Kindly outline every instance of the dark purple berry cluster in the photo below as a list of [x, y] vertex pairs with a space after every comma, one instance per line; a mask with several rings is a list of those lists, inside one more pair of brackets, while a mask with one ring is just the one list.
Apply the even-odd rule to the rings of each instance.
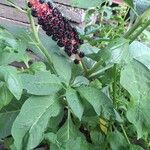
[[73, 55], [75, 55], [75, 59], [74, 61], [77, 65], [84, 56], [84, 54], [83, 52], [79, 52], [79, 50], [78, 50], [80, 45], [83, 44], [83, 40], [80, 39], [77, 31], [76, 28], [72, 27], [69, 22], [66, 18], [62, 16], [61, 12], [50, 2], [45, 2], [45, 0], [29, 0], [28, 5], [32, 10], [32, 16], [37, 17], [38, 19], [38, 24], [42, 26], [42, 28], [46, 33], [49, 37], [50, 35], [54, 41], [56, 41], [58, 46], [60, 47], [64, 47], [65, 52], [66, 52], [69, 57]]

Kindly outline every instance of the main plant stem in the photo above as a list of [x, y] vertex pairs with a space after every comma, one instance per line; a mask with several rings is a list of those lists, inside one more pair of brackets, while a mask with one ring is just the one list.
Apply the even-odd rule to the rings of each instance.
[[51, 60], [51, 56], [50, 55], [46, 49], [41, 42], [39, 38], [38, 32], [36, 28], [35, 23], [31, 14], [31, 12], [29, 8], [28, 10], [27, 13], [28, 11], [28, 16], [31, 26], [32, 31], [35, 39], [36, 45], [40, 51], [44, 54], [47, 59], [50, 69], [53, 73], [56, 73], [55, 68], [54, 70], [53, 64]]
[[125, 130], [123, 125], [122, 124], [120, 125], [123, 132], [125, 138], [128, 144], [132, 144], [131, 143]]
[[112, 86], [113, 92], [113, 103], [115, 107], [116, 105], [116, 95], [117, 81], [117, 64], [114, 64], [113, 69], [113, 82]]
[[140, 28], [142, 29], [138, 29], [140, 30], [134, 35], [130, 38], [130, 43], [131, 43], [144, 31], [150, 24], [150, 19], [143, 25], [144, 26]]
[[142, 18], [140, 18], [142, 17], [138, 18], [134, 25], [130, 28], [128, 32], [125, 33], [124, 38], [129, 38], [130, 35], [140, 26], [142, 22]]

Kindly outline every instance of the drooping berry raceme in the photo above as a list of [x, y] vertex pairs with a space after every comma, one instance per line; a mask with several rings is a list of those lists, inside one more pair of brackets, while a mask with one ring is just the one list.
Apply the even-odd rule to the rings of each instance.
[[77, 31], [76, 28], [72, 27], [69, 22], [61, 13], [53, 4], [51, 1], [45, 2], [45, 0], [29, 0], [28, 5], [32, 10], [32, 16], [38, 18], [38, 24], [42, 26], [42, 28], [46, 33], [49, 37], [50, 35], [54, 41], [56, 41], [58, 46], [60, 47], [64, 47], [64, 51], [66, 52], [69, 57], [73, 55], [75, 56], [75, 60], [74, 61], [77, 65], [84, 56], [84, 54], [83, 52], [79, 52], [79, 46], [83, 44], [83, 40], [80, 39]]

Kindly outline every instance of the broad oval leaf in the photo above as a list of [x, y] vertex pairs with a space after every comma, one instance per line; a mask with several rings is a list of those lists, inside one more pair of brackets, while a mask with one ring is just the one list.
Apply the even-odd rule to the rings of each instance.
[[81, 97], [85, 98], [92, 106], [97, 114], [99, 115], [103, 115], [104, 117], [108, 119], [112, 116], [113, 118], [115, 115], [115, 114], [112, 102], [105, 94], [98, 89], [91, 87], [87, 87], [83, 86], [83, 87], [78, 88], [78, 92], [80, 93]]
[[23, 88], [22, 89], [22, 85], [19, 75], [17, 74], [17, 70], [13, 67], [9, 66], [0, 66], [0, 80], [1, 80], [7, 83], [6, 84], [7, 87], [10, 91], [16, 98], [18, 101], [21, 97]]
[[51, 95], [51, 96], [38, 97], [34, 96], [31, 97], [26, 101], [21, 109], [21, 110], [14, 123], [12, 129], [12, 133], [14, 140], [15, 145], [17, 149], [18, 150], [20, 150], [24, 148], [28, 149], [32, 149], [36, 147], [42, 140], [43, 138], [43, 134], [46, 129], [48, 122], [51, 117], [57, 116], [60, 110], [60, 106], [56, 98], [55, 99], [55, 95]]
[[40, 72], [38, 73], [33, 75], [29, 74], [21, 74], [22, 83], [23, 85], [23, 89], [26, 89], [28, 93], [35, 95], [48, 95], [58, 92], [62, 87], [62, 85], [59, 79], [56, 75], [52, 74], [49, 73], [51, 72]]
[[5, 82], [2, 86], [1, 88], [0, 86], [0, 109], [4, 106], [5, 106], [10, 103], [11, 99], [12, 101], [13, 96], [6, 86]]
[[71, 77], [71, 65], [69, 61], [68, 63], [68, 61], [65, 57], [57, 55], [52, 55], [53, 64], [55, 69], [57, 73], [60, 77], [64, 83], [68, 85], [70, 81]]
[[128, 105], [127, 116], [128, 120], [132, 123], [133, 123], [136, 128], [138, 137], [138, 139], [142, 138], [147, 137], [150, 132], [150, 116], [149, 114], [150, 110], [150, 106], [149, 97], [148, 95], [147, 99], [140, 99], [137, 101], [138, 100], [134, 101], [133, 101]]
[[112, 132], [109, 133], [107, 138], [110, 144], [111, 150], [115, 150], [128, 149], [127, 147], [129, 146], [128, 143], [127, 143], [125, 138], [124, 137], [119, 131], [115, 130], [116, 131]]
[[17, 116], [20, 110], [11, 110], [13, 111], [9, 111], [1, 112], [0, 115], [0, 139], [4, 138], [10, 135], [11, 133], [11, 128], [13, 124], [13, 123]]
[[128, 64], [122, 69], [121, 73], [121, 77], [120, 82], [123, 87], [130, 93], [135, 100], [139, 100], [142, 99], [148, 95], [149, 92], [150, 94], [150, 72], [147, 67], [146, 67], [141, 63], [138, 61], [134, 59], [133, 61]]
[[78, 120], [81, 120], [83, 114], [84, 108], [83, 104], [82, 103], [78, 97], [77, 92], [73, 89], [69, 88], [68, 90], [67, 88], [66, 95], [66, 99], [70, 108], [71, 108], [75, 116], [76, 116], [80, 119]]

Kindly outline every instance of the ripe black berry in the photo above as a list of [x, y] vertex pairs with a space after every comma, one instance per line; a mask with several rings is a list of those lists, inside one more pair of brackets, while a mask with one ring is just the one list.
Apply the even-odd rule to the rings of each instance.
[[79, 46], [77, 43], [73, 46], [76, 51], [79, 47]]
[[71, 51], [66, 51], [65, 49], [65, 51], [69, 57], [73, 54], [72, 53]]
[[28, 3], [28, 7], [31, 8], [32, 6], [32, 5], [29, 1]]
[[52, 14], [49, 14], [47, 18], [50, 20], [54, 17], [53, 16]]
[[82, 39], [79, 39], [79, 43], [82, 45], [84, 42]]
[[79, 55], [80, 58], [82, 58], [86, 55], [82, 52], [80, 52]]
[[79, 64], [79, 60], [75, 59], [74, 62], [75, 64]]
[[42, 29], [45, 31], [48, 31], [49, 30], [47, 25], [42, 25]]
[[77, 52], [79, 51], [75, 49], [74, 48], [72, 52], [75, 54], [79, 53]]
[[31, 13], [33, 17], [37, 17], [37, 11], [34, 9], [32, 9]]
[[57, 41], [58, 39], [56, 35], [53, 35], [52, 38], [54, 41]]
[[48, 36], [52, 36], [52, 32], [51, 31], [47, 31], [46, 33]]
[[58, 9], [56, 8], [54, 8], [52, 12], [53, 16], [59, 16], [60, 13]]
[[43, 19], [40, 17], [38, 17], [38, 23], [39, 25], [43, 25]]
[[58, 46], [60, 47], [64, 47], [64, 45], [62, 41], [60, 39], [57, 43]]
[[52, 3], [51, 2], [47, 2], [48, 5], [51, 10], [53, 7]]
[[42, 5], [45, 1], [46, 0], [39, 0], [39, 1]]
[[66, 45], [65, 48], [66, 51], [71, 51], [72, 49], [72, 45]]

